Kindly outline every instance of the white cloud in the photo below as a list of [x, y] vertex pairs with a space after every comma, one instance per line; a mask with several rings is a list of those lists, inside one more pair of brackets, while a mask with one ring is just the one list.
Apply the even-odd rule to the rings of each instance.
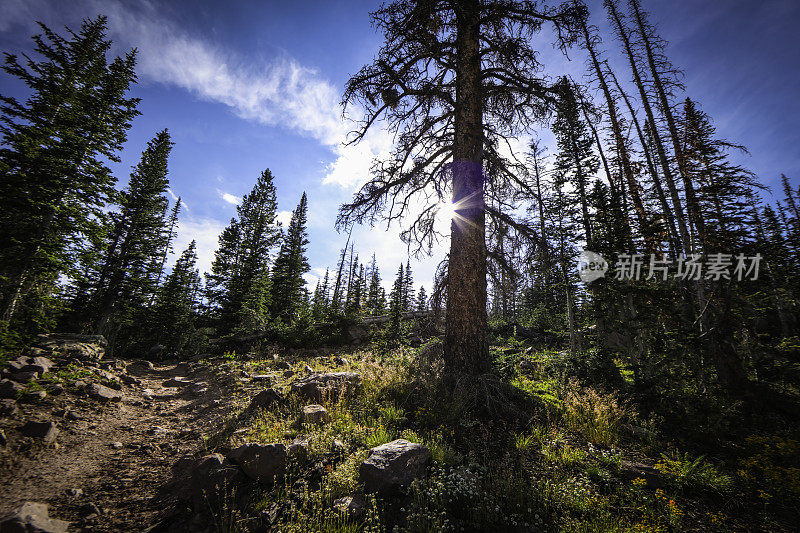
[[217, 192], [220, 198], [227, 203], [233, 205], [237, 205], [241, 202], [241, 198], [229, 193], [222, 191], [218, 189]]
[[277, 215], [277, 220], [282, 224], [284, 228], [288, 226], [292, 216], [292, 212], [284, 210], [282, 211], [278, 211]]
[[211, 264], [218, 245], [218, 237], [226, 225], [216, 219], [206, 218], [200, 219], [192, 217], [184, 217], [179, 220], [177, 236], [173, 247], [176, 252], [170, 258], [170, 264], [174, 263], [180, 253], [187, 248], [191, 241], [195, 239], [198, 258], [198, 268], [201, 274], [210, 271]]

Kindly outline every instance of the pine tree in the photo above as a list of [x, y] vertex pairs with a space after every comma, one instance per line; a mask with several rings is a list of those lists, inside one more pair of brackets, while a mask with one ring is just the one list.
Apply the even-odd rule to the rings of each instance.
[[416, 308], [415, 310], [421, 312], [428, 310], [428, 298], [424, 286], [421, 286], [417, 295]]
[[388, 339], [399, 339], [401, 332], [401, 324], [403, 312], [404, 288], [404, 283], [405, 279], [404, 272], [404, 268], [401, 262], [389, 297], [389, 311], [390, 317], [387, 332]]
[[413, 286], [413, 277], [410, 265], [410, 259], [407, 259], [407, 261], [404, 273], [403, 288], [403, 303], [402, 308], [404, 313], [405, 312], [412, 310], [412, 306], [415, 298], [415, 292]]
[[221, 234], [211, 273], [207, 275], [208, 298], [216, 316], [220, 333], [226, 333], [246, 327], [260, 329], [267, 321], [266, 310], [272, 309], [270, 290], [270, 282], [268, 278], [270, 254], [280, 239], [281, 232], [277, 216], [277, 200], [271, 172], [267, 169], [261, 173], [252, 191], [244, 196], [237, 208], [237, 216]]
[[292, 215], [286, 236], [274, 264], [271, 277], [273, 289], [272, 306], [272, 316], [283, 320], [288, 323], [294, 319], [301, 305], [305, 287], [303, 275], [310, 270], [305, 254], [306, 246], [308, 242], [306, 230], [307, 212], [307, 197], [305, 191]]
[[140, 162], [133, 168], [128, 186], [121, 194], [119, 211], [111, 215], [113, 225], [106, 242], [87, 307], [78, 306], [76, 311], [92, 319], [91, 329], [97, 334], [107, 334], [132, 321], [136, 312], [151, 300], [156, 291], [163, 267], [162, 254], [172, 236], [172, 230], [165, 219], [167, 215], [168, 159], [172, 146], [168, 131], [162, 130], [150, 141], [142, 154]]
[[66, 38], [39, 24], [43, 34], [34, 36], [35, 50], [43, 59], [26, 58], [23, 65], [15, 55], [6, 54], [3, 69], [7, 74], [22, 81], [31, 93], [24, 103], [12, 97], [0, 97], [2, 115], [0, 122], [0, 200], [0, 320], [9, 323], [27, 293], [48, 296], [61, 276], [72, 276], [79, 271], [78, 257], [87, 246], [98, 246], [103, 236], [106, 203], [114, 197], [114, 179], [105, 161], [117, 161], [132, 119], [137, 115], [138, 99], [127, 97], [128, 90], [135, 81], [135, 51], [109, 61], [106, 57], [112, 42], [106, 38], [106, 17], [83, 21], [77, 34], [68, 29]]
[[183, 251], [159, 290], [148, 320], [150, 327], [151, 343], [164, 345], [167, 354], [180, 354], [193, 337], [195, 333], [194, 319], [198, 306], [196, 299], [200, 289], [200, 279], [199, 272], [196, 267], [197, 258], [195, 240]]
[[381, 300], [381, 279], [374, 252], [372, 258], [369, 268], [369, 282], [366, 306], [370, 315], [373, 316], [379, 315], [383, 313], [385, 309], [385, 305]]

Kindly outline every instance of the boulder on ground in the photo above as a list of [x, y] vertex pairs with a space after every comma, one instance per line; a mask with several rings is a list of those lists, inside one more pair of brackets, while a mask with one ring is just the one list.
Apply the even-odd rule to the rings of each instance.
[[142, 383], [141, 379], [125, 374], [124, 373], [121, 377], [122, 382], [129, 386], [140, 386], [143, 384]]
[[10, 514], [0, 518], [0, 531], [4, 533], [6, 532], [13, 533], [35, 532], [40, 533], [66, 533], [70, 522], [59, 520], [49, 517], [48, 505], [43, 503], [33, 502], [25, 502], [18, 510]]
[[362, 515], [366, 507], [366, 503], [364, 497], [360, 494], [357, 493], [350, 496], [347, 496], [334, 500], [333, 506], [336, 511], [349, 516], [356, 517]]
[[229, 454], [229, 458], [240, 466], [243, 472], [250, 478], [263, 483], [271, 483], [276, 478], [284, 474], [288, 457], [286, 446], [280, 443], [263, 445], [255, 443], [249, 443], [232, 450]]
[[153, 346], [148, 350], [147, 357], [149, 360], [159, 359], [164, 351], [164, 346], [159, 344]]
[[189, 386], [195, 383], [184, 378], [179, 377], [175, 377], [167, 380], [162, 383], [162, 387], [175, 388], [180, 388]]
[[17, 371], [13, 376], [14, 381], [24, 384], [26, 384], [33, 380], [37, 379], [39, 376], [39, 372], [25, 371]]
[[272, 388], [268, 388], [255, 395], [251, 401], [250, 408], [254, 409], [261, 408], [269, 408], [275, 405], [281, 405], [284, 401], [284, 397], [276, 390]]
[[321, 401], [324, 397], [329, 396], [335, 397], [348, 390], [358, 387], [361, 382], [361, 378], [360, 374], [353, 372], [333, 372], [327, 373], [312, 374], [306, 377], [300, 378], [293, 383], [291, 388], [292, 392], [314, 401]]
[[9, 399], [13, 399], [17, 398], [20, 393], [24, 390], [24, 386], [14, 381], [7, 379], [2, 379], [0, 382], [0, 398]]
[[308, 454], [310, 442], [310, 437], [303, 435], [298, 435], [288, 447], [288, 457], [298, 459], [296, 460], [304, 461], [308, 458]]
[[[233, 465], [219, 453], [205, 456], [193, 462], [190, 469], [189, 480], [190, 494], [196, 511], [208, 510], [209, 504], [213, 508], [229, 498], [234, 492], [236, 488], [243, 480], [240, 470]], [[174, 473], [177, 467], [186, 466], [179, 461], [173, 469]]]
[[37, 340], [37, 346], [54, 353], [60, 353], [66, 356], [84, 360], [99, 360], [103, 357], [107, 343], [106, 339], [100, 335], [85, 335], [62, 333], [53, 333], [51, 334], [38, 335]]
[[19, 429], [25, 436], [42, 439], [45, 444], [52, 444], [56, 440], [59, 430], [54, 422], [49, 422], [29, 421]]
[[427, 464], [430, 459], [430, 450], [425, 446], [402, 439], [398, 439], [371, 449], [368, 458], [359, 466], [359, 482], [364, 484], [365, 491], [386, 494], [392, 494], [402, 487], [408, 486], [413, 480], [424, 475]]
[[328, 412], [322, 405], [312, 404], [303, 407], [302, 416], [302, 420], [304, 423], [317, 424], [322, 424], [330, 420]]
[[105, 402], [106, 401], [121, 401], [124, 395], [119, 391], [113, 389], [99, 384], [94, 383], [86, 386], [86, 393], [93, 399]]
[[19, 411], [16, 400], [10, 399], [2, 399], [0, 402], [0, 416], [10, 417], [18, 413]]

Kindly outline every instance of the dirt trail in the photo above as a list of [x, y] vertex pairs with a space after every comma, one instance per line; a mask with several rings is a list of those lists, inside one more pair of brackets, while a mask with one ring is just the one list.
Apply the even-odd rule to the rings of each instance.
[[[104, 404], [68, 392], [36, 405], [19, 404], [20, 413], [2, 423], [9, 442], [5, 449], [0, 448], [0, 514], [16, 509], [24, 500], [50, 503], [50, 516], [72, 522], [71, 530], [88, 529], [92, 531], [140, 531], [153, 524], [169, 502], [155, 497], [157, 488], [169, 480], [171, 464], [183, 454], [196, 452], [201, 445], [201, 435], [221, 419], [225, 401], [224, 386], [208, 371], [190, 374], [191, 381], [207, 383], [208, 388], [197, 395], [187, 388], [162, 387], [163, 382], [172, 377], [186, 374], [174, 365], [157, 367], [136, 374], [142, 381], [141, 386], [123, 388], [123, 401]], [[60, 429], [56, 448], [33, 443], [16, 429], [28, 420], [53, 420]], [[79, 489], [84, 493], [78, 496], [70, 495], [68, 489]], [[95, 504], [102, 513], [93, 513], [88, 504]]]

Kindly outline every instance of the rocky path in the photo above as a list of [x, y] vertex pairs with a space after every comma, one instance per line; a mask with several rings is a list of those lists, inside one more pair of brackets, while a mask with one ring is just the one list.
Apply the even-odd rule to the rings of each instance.
[[[148, 367], [142, 364], [135, 372], [132, 365], [125, 376], [134, 376], [138, 383], [128, 378], [129, 384], [121, 388], [122, 400], [101, 402], [69, 387], [62, 393], [31, 404], [21, 402], [17, 404], [17, 412], [0, 420], [8, 442], [0, 451], [0, 515], [16, 510], [26, 500], [50, 504], [50, 517], [70, 521], [70, 530], [111, 531], [141, 531], [156, 522], [169, 503], [168, 498], [159, 498], [157, 491], [171, 476], [170, 467], [178, 458], [202, 447], [202, 434], [207, 432], [210, 422], [220, 419], [225, 407], [225, 384], [216, 382], [215, 377], [208, 369], [179, 365]], [[25, 435], [21, 428], [30, 420], [53, 421], [59, 433], [52, 444]]]

